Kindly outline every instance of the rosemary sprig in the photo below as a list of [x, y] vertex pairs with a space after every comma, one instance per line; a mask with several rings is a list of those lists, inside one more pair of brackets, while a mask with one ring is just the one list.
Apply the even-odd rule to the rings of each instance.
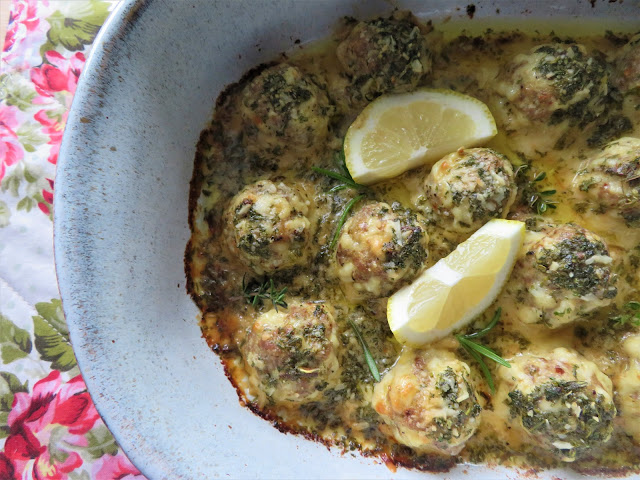
[[366, 186], [357, 183], [351, 178], [350, 174], [345, 175], [332, 171], [318, 167], [314, 166], [313, 165], [312, 170], [316, 172], [337, 180], [343, 183], [338, 185], [337, 185], [328, 191], [331, 193], [347, 188], [352, 188], [358, 190], [363, 190], [367, 188]]
[[346, 205], [338, 221], [337, 227], [331, 242], [328, 249], [333, 250], [338, 240], [340, 232], [351, 210], [355, 204], [365, 196], [363, 195], [359, 195], [349, 201]]
[[548, 198], [557, 193], [556, 189], [541, 191], [537, 190], [536, 184], [540, 182], [546, 178], [546, 172], [540, 172], [542, 173], [535, 174], [529, 184], [531, 191], [528, 201], [530, 207], [540, 215], [542, 215], [548, 211], [548, 209], [556, 209], [557, 202]]
[[370, 351], [366, 342], [361, 333], [355, 324], [351, 319], [346, 319], [354, 332], [360, 343], [363, 349], [366, 362], [369, 368], [374, 379], [379, 382], [381, 378], [377, 367], [374, 359]]
[[630, 324], [637, 327], [640, 326], [640, 302], [635, 301], [631, 301], [624, 305], [622, 314], [610, 317], [610, 319], [620, 325]]
[[243, 296], [248, 304], [252, 305], [254, 308], [262, 306], [264, 300], [270, 300], [276, 311], [278, 311], [278, 307], [288, 308], [288, 305], [284, 299], [289, 287], [285, 287], [280, 290], [276, 290], [274, 284], [273, 279], [271, 278], [262, 284], [252, 286], [246, 283], [245, 275], [243, 276], [242, 285]]
[[468, 354], [478, 362], [493, 395], [495, 392], [495, 385], [490, 371], [483, 358], [484, 357], [488, 358], [508, 368], [512, 368], [510, 364], [495, 352], [489, 348], [473, 341], [486, 335], [495, 327], [499, 320], [501, 315], [501, 308], [498, 308], [489, 324], [479, 331], [474, 333], [463, 335], [456, 335], [456, 338]]
[[[356, 182], [355, 182], [351, 176], [345, 164], [344, 152], [342, 151], [338, 156], [341, 162], [341, 167], [344, 173], [340, 173], [314, 166], [312, 168], [313, 171], [327, 176], [341, 182], [330, 189], [329, 194], [349, 188], [359, 191], [365, 191], [369, 188]], [[346, 205], [338, 221], [337, 227], [329, 246], [329, 250], [333, 250], [338, 240], [340, 232], [352, 208], [358, 201], [364, 197], [364, 194], [360, 194], [349, 201]]]

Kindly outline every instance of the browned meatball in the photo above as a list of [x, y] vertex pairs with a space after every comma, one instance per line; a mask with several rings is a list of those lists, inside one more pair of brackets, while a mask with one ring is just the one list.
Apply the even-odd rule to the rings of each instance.
[[395, 209], [383, 202], [368, 204], [359, 209], [345, 224], [341, 232], [336, 251], [336, 273], [342, 284], [348, 297], [353, 299], [383, 297], [389, 295], [405, 283], [411, 281], [420, 271], [427, 256], [428, 236], [425, 231], [424, 221], [421, 216], [404, 209]]
[[406, 91], [415, 88], [422, 77], [431, 70], [431, 58], [425, 38], [415, 21], [410, 15], [400, 13], [390, 18], [382, 18], [358, 23], [343, 42], [338, 47], [337, 52], [338, 58], [345, 71], [351, 76], [362, 97], [370, 100], [380, 94], [392, 91]]
[[233, 198], [225, 216], [227, 242], [232, 252], [236, 254], [240, 260], [259, 274], [269, 273], [306, 263], [310, 251], [310, 243], [314, 233], [313, 227], [308, 218], [310, 211], [310, 201], [301, 185], [288, 185], [283, 182], [273, 182], [269, 180], [261, 180], [246, 187]]
[[504, 155], [487, 148], [460, 149], [460, 150], [443, 158], [434, 165], [424, 184], [424, 195], [418, 197], [417, 203], [427, 216], [448, 230], [463, 233], [472, 232], [478, 229], [492, 218], [505, 218], [515, 199], [517, 189], [512, 165]]
[[574, 351], [563, 348], [557, 348], [553, 351], [536, 354], [526, 352], [509, 360], [511, 368], [499, 367], [500, 387], [495, 400], [496, 405], [507, 405], [509, 412], [509, 421], [537, 444], [562, 461], [571, 462], [610, 440], [614, 428], [613, 421], [616, 415], [616, 408], [614, 404], [612, 382], [597, 366]]
[[518, 54], [505, 68], [501, 75], [504, 80], [497, 84], [498, 90], [510, 103], [516, 107], [531, 121], [549, 122], [559, 122], [567, 118], [573, 123], [584, 124], [592, 121], [603, 113], [606, 107], [605, 98], [608, 92], [608, 73], [606, 63], [597, 55], [589, 54], [583, 45], [554, 43], [534, 47], [529, 54]]
[[271, 310], [260, 315], [252, 326], [245, 343], [242, 347], [246, 364], [250, 373], [250, 381], [259, 396], [264, 395], [263, 403], [270, 399], [285, 405], [294, 405], [319, 399], [324, 389], [338, 381], [340, 377], [338, 360], [336, 354], [339, 345], [336, 326], [331, 308], [324, 304], [310, 302], [290, 303], [288, 309]]
[[506, 304], [506, 312], [516, 317], [525, 323], [540, 323], [552, 328], [557, 328], [586, 317], [598, 309], [610, 305], [617, 295], [616, 280], [608, 248], [604, 240], [587, 230], [572, 223], [546, 227], [540, 232], [528, 232], [510, 279], [505, 288], [505, 292], [513, 300], [512, 304]]
[[578, 171], [573, 181], [573, 185], [578, 201], [577, 206], [584, 208], [585, 204], [579, 201], [583, 200], [591, 210], [597, 213], [621, 217], [629, 227], [640, 227], [640, 139], [629, 137], [624, 137], [606, 145], [600, 153], [589, 159], [584, 167]]
[[451, 352], [440, 350], [419, 350], [405, 349], [398, 361], [385, 375], [381, 382], [375, 386], [372, 402], [374, 408], [389, 427], [392, 434], [398, 442], [420, 451], [435, 452], [455, 455], [461, 451], [467, 441], [475, 432], [479, 425], [481, 408], [477, 400], [477, 394], [470, 380], [470, 370], [467, 364], [457, 359]]
[[329, 124], [334, 109], [325, 92], [308, 76], [295, 67], [287, 64], [280, 64], [265, 70], [245, 87], [242, 97], [241, 112], [245, 127], [247, 149], [260, 153], [267, 152], [275, 154], [288, 150], [301, 154], [308, 153], [309, 149], [326, 138], [328, 134]]

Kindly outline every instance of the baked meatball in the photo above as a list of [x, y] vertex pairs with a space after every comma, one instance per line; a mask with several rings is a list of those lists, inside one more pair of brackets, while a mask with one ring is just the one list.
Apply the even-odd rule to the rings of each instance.
[[593, 120], [604, 112], [606, 105], [605, 98], [608, 92], [608, 76], [606, 63], [597, 55], [590, 55], [582, 44], [553, 44], [535, 46], [528, 54], [519, 54], [507, 65], [501, 75], [504, 80], [498, 83], [498, 91], [513, 105], [523, 112], [528, 119], [534, 121], [556, 123], [568, 118], [574, 123], [584, 124]]
[[628, 435], [632, 436], [636, 443], [640, 443], [640, 422], [637, 421], [640, 417], [640, 334], [636, 334], [626, 339], [623, 344], [623, 348], [625, 352], [629, 357], [629, 365], [623, 372], [618, 375], [615, 382], [621, 417], [625, 420], [621, 424], [624, 430]]
[[505, 218], [516, 197], [517, 189], [512, 165], [504, 155], [487, 148], [461, 149], [445, 157], [434, 164], [424, 184], [424, 196], [419, 197], [418, 202], [422, 202], [425, 213], [435, 217], [435, 222], [450, 231], [466, 233], [475, 231], [492, 218]]
[[248, 266], [258, 274], [270, 273], [305, 263], [308, 257], [310, 244], [314, 231], [308, 217], [310, 210], [310, 202], [303, 188], [298, 185], [290, 186], [282, 182], [273, 182], [269, 180], [260, 180], [244, 189], [233, 198], [225, 216], [228, 242], [232, 251]]
[[352, 299], [384, 297], [389, 295], [405, 283], [411, 281], [421, 270], [428, 253], [428, 238], [422, 217], [408, 210], [394, 209], [384, 202], [368, 203], [358, 210], [344, 225], [341, 231], [336, 250], [336, 273], [344, 288], [346, 295]]
[[459, 360], [450, 351], [405, 349], [398, 361], [375, 387], [372, 400], [373, 407], [380, 415], [397, 441], [418, 451], [434, 452], [455, 455], [463, 449], [466, 441], [474, 434], [480, 423], [479, 415], [481, 411], [476, 392], [469, 379], [470, 370], [467, 364]]
[[640, 227], [640, 139], [629, 137], [625, 137], [607, 144], [600, 153], [588, 160], [584, 168], [579, 170], [573, 181], [573, 189], [576, 193], [578, 201], [577, 206], [584, 208], [585, 204], [579, 201], [583, 199], [594, 212], [611, 214], [622, 218], [628, 226]]
[[615, 61], [615, 74], [612, 78], [612, 83], [623, 93], [632, 93], [630, 92], [640, 93], [640, 34], [633, 37], [621, 50]]
[[352, 79], [364, 99], [370, 100], [383, 93], [394, 91], [407, 91], [415, 88], [422, 77], [431, 70], [432, 63], [426, 40], [412, 16], [400, 13], [390, 18], [382, 18], [358, 23], [337, 48], [337, 56], [343, 68]]
[[567, 462], [572, 462], [590, 450], [607, 442], [611, 437], [616, 409], [614, 405], [611, 380], [598, 369], [596, 365], [573, 351], [561, 347], [542, 354], [525, 353], [510, 359], [511, 368], [500, 367], [498, 371], [501, 382], [496, 401], [507, 403], [511, 423], [525, 433], [538, 445], [560, 460]]
[[276, 155], [286, 150], [304, 154], [313, 146], [324, 140], [328, 136], [330, 118], [334, 110], [325, 92], [308, 76], [295, 67], [287, 64], [280, 64], [265, 70], [246, 86], [242, 95], [240, 111], [245, 127], [246, 146], [248, 150], [260, 153], [269, 152]]
[[264, 395], [263, 401], [271, 400], [288, 406], [293, 406], [320, 399], [325, 389], [339, 381], [340, 373], [336, 352], [339, 347], [337, 328], [331, 308], [324, 304], [309, 302], [300, 303], [296, 302], [289, 305], [288, 309], [270, 310], [260, 315], [252, 326], [242, 347], [249, 374], [249, 381], [259, 396]]
[[582, 318], [589, 317], [591, 313], [610, 304], [617, 294], [616, 281], [608, 248], [604, 241], [592, 232], [574, 224], [563, 224], [544, 227], [540, 232], [527, 232], [524, 243], [505, 289], [506, 294], [514, 299], [514, 308], [506, 311], [525, 323], [540, 323], [552, 328], [557, 328]]

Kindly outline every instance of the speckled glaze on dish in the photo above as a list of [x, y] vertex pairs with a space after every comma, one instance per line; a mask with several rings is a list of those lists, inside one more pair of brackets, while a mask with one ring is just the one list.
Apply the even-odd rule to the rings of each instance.
[[[217, 359], [208, 349], [197, 324], [197, 310], [185, 290], [183, 255], [188, 237], [188, 194], [196, 142], [212, 111], [218, 93], [248, 69], [294, 47], [296, 39], [305, 41], [326, 36], [343, 14], [364, 18], [400, 6], [426, 18], [467, 17], [467, 4], [447, 0], [395, 2], [343, 0], [307, 1], [280, 1], [140, 0], [121, 3], [99, 34], [77, 90], [60, 153], [55, 198], [55, 255], [61, 295], [79, 365], [101, 415], [133, 462], [151, 479], [254, 478], [388, 478], [391, 472], [378, 460], [345, 454], [299, 437], [282, 434], [241, 406]], [[546, 1], [528, 2], [526, 11], [510, 2], [487, 2], [475, 8], [475, 19], [495, 15], [510, 16], [623, 17], [638, 9], [638, 2], [611, 3], [604, 1]], [[518, 477], [518, 471], [462, 466], [444, 476], [448, 478], [475, 478]], [[427, 478], [431, 474], [400, 469], [394, 478]], [[547, 471], [541, 478], [577, 478], [577, 474]]]

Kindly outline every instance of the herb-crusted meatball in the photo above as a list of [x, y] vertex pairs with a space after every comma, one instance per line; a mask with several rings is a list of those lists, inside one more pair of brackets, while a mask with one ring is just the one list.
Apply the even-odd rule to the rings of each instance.
[[[606, 213], [621, 217], [628, 226], [640, 227], [640, 139], [625, 137], [607, 144], [601, 152], [593, 158], [589, 159], [585, 167], [579, 170], [573, 181], [573, 187], [579, 199], [584, 199], [591, 210], [597, 213]], [[585, 203], [578, 203], [577, 206], [584, 208]]]
[[510, 360], [511, 368], [500, 367], [499, 372], [502, 382], [496, 401], [508, 404], [511, 422], [517, 426], [541, 447], [562, 461], [572, 462], [591, 449], [607, 442], [611, 437], [616, 410], [612, 398], [612, 384], [610, 379], [598, 369], [595, 364], [585, 359], [575, 352], [561, 347], [540, 355], [525, 353]]
[[369, 100], [382, 93], [393, 91], [405, 91], [415, 88], [422, 77], [431, 70], [431, 59], [426, 40], [412, 16], [404, 14], [397, 14], [390, 18], [382, 18], [358, 23], [337, 49], [337, 56], [344, 69], [351, 77], [364, 98]]
[[640, 93], [640, 33], [631, 39], [621, 50], [615, 61], [615, 74], [612, 78], [612, 83], [623, 93]]
[[385, 297], [405, 283], [412, 280], [420, 271], [427, 256], [428, 236], [424, 229], [423, 218], [409, 210], [395, 209], [383, 202], [366, 204], [347, 220], [341, 231], [336, 251], [336, 272], [348, 296], [355, 299], [370, 297]]
[[616, 277], [612, 269], [612, 259], [607, 246], [603, 240], [592, 232], [574, 224], [565, 224], [554, 226], [547, 226], [539, 232], [527, 232], [524, 243], [505, 291], [515, 299], [515, 307], [511, 313], [525, 323], [542, 323], [551, 328], [557, 328], [589, 315], [596, 310], [611, 304], [617, 294]]
[[556, 123], [568, 118], [574, 123], [585, 124], [592, 121], [604, 112], [606, 105], [605, 98], [608, 92], [608, 76], [606, 64], [599, 56], [589, 54], [583, 45], [554, 43], [534, 47], [529, 54], [519, 54], [507, 65], [503, 74], [506, 81], [499, 83], [500, 93], [527, 116], [528, 120]]
[[422, 203], [425, 213], [435, 217], [434, 221], [451, 231], [463, 233], [475, 231], [492, 218], [505, 218], [515, 199], [517, 190], [512, 165], [504, 155], [487, 148], [460, 149], [435, 163], [424, 184], [424, 195], [418, 199], [418, 203]]
[[287, 149], [300, 154], [306, 154], [309, 149], [327, 137], [330, 119], [334, 109], [325, 92], [308, 76], [295, 67], [287, 64], [280, 64], [265, 70], [246, 86], [242, 96], [241, 113], [245, 126], [245, 133], [248, 150], [261, 153], [266, 151], [276, 155]]
[[248, 266], [259, 274], [272, 272], [305, 263], [308, 257], [310, 241], [314, 233], [308, 217], [310, 209], [310, 202], [301, 186], [290, 186], [282, 182], [275, 183], [269, 180], [260, 180], [244, 189], [233, 198], [225, 216], [228, 242], [232, 251]]
[[481, 411], [474, 388], [469, 380], [470, 370], [467, 364], [457, 359], [451, 352], [434, 350], [428, 351], [417, 351], [407, 348], [394, 366], [375, 387], [372, 402], [374, 408], [380, 415], [397, 441], [419, 451], [428, 451], [455, 455], [462, 450], [467, 440], [474, 434], [480, 423], [479, 415]]
[[631, 336], [624, 341], [623, 346], [624, 351], [629, 357], [629, 366], [617, 377], [615, 382], [620, 409], [620, 415], [625, 421], [621, 423], [625, 432], [633, 437], [636, 442], [640, 444], [640, 422], [637, 421], [640, 417], [640, 334], [636, 334]]
[[331, 308], [324, 304], [309, 302], [300, 303], [296, 302], [289, 305], [288, 309], [270, 310], [260, 315], [253, 325], [242, 348], [250, 376], [250, 383], [254, 386], [258, 396], [265, 395], [265, 401], [272, 400], [290, 406], [319, 399], [324, 389], [338, 381], [341, 376], [336, 351], [339, 346], [337, 331]]

